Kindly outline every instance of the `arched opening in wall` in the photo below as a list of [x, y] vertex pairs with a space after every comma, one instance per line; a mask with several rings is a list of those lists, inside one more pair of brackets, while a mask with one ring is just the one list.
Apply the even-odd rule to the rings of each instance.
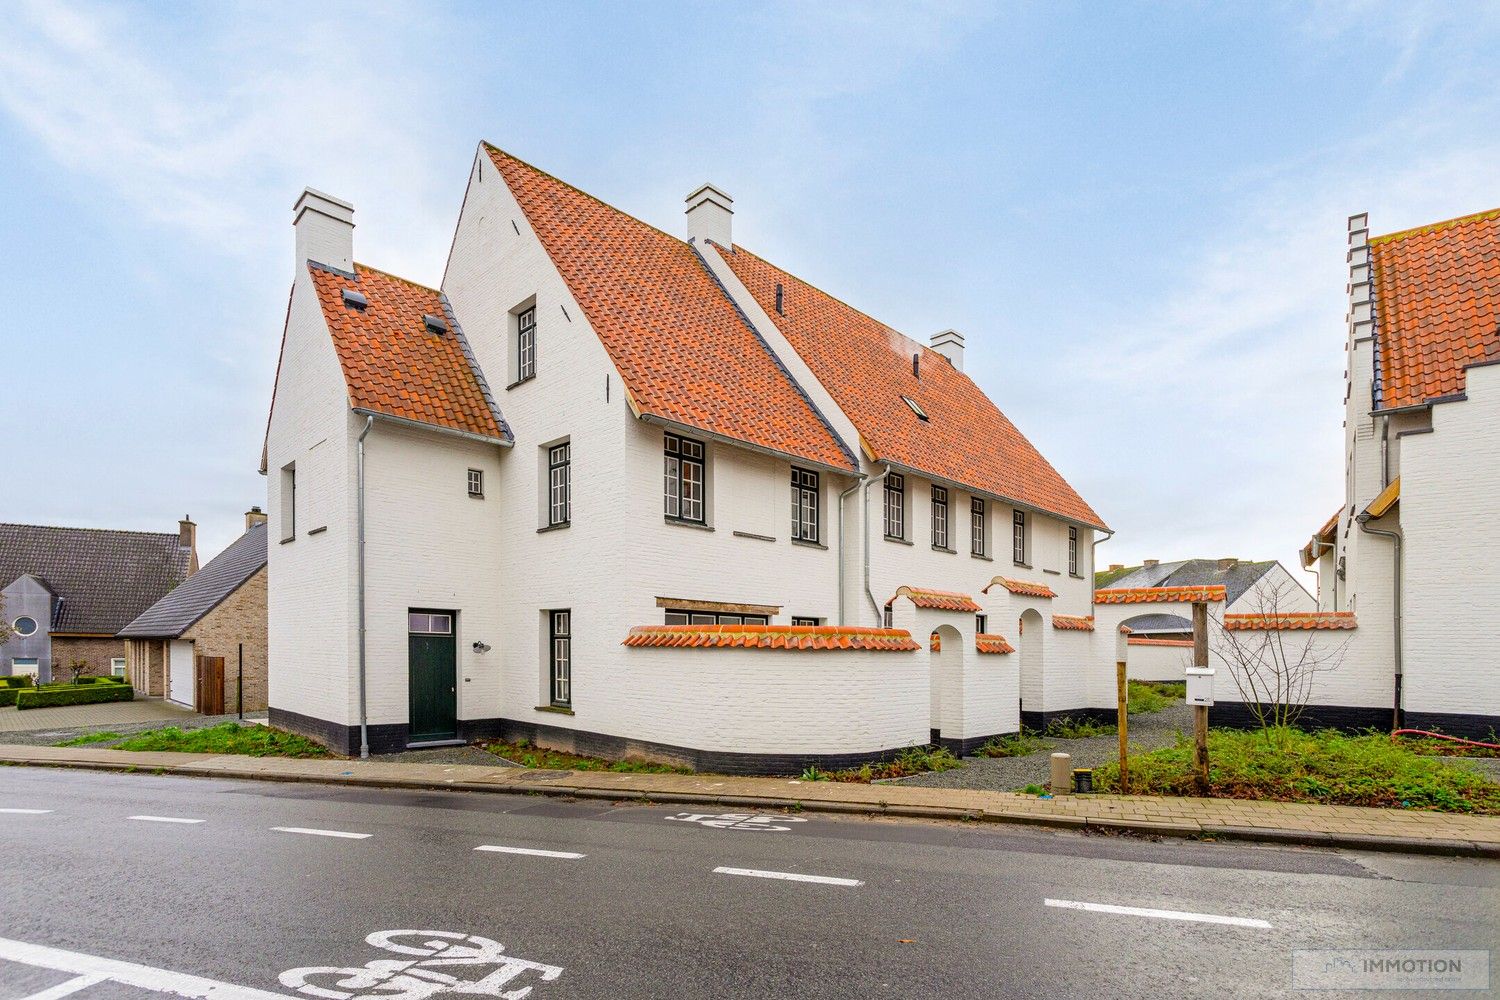
[[1183, 682], [1185, 675], [1185, 667], [1192, 662], [1192, 624], [1190, 619], [1177, 614], [1153, 612], [1134, 616], [1122, 622], [1122, 626], [1130, 630], [1127, 642], [1128, 677], [1135, 681], [1164, 682]]
[[[962, 641], [960, 633], [951, 626], [942, 624], [930, 634], [930, 721], [931, 739], [934, 744], [939, 742], [944, 728], [943, 713], [955, 711], [957, 704], [957, 690], [962, 668]], [[949, 736], [953, 737], [957, 733], [958, 721], [955, 717], [948, 726]]]
[[1019, 677], [1021, 718], [1024, 725], [1040, 728], [1043, 723], [1043, 667], [1045, 634], [1043, 618], [1037, 610], [1029, 608], [1021, 614], [1018, 624]]

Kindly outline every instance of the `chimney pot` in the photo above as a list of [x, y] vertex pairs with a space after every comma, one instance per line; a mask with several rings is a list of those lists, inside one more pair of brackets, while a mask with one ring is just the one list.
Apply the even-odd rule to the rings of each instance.
[[930, 341], [931, 348], [937, 353], [945, 357], [959, 371], [963, 370], [964, 347], [965, 341], [963, 335], [952, 329], [948, 329], [933, 335]]
[[686, 197], [687, 230], [689, 239], [696, 243], [710, 241], [726, 249], [733, 248], [732, 233], [733, 198], [712, 184], [705, 183]]
[[1110, 564], [1109, 571], [1113, 572], [1125, 569], [1124, 564]]
[[250, 510], [245, 513], [245, 528], [247, 532], [255, 526], [266, 523], [268, 519], [268, 515], [258, 506], [253, 506]]
[[1155, 559], [1143, 559], [1143, 566], [1148, 568], [1155, 567], [1159, 564], [1159, 560]]
[[1236, 557], [1228, 557], [1218, 559], [1218, 570], [1226, 572], [1236, 567], [1238, 561]]
[[190, 515], [184, 515], [183, 519], [179, 521], [179, 547], [188, 549], [190, 553], [188, 575], [197, 571], [199, 564], [196, 549], [196, 524], [191, 520]]
[[310, 260], [349, 273], [353, 273], [353, 253], [354, 205], [307, 187], [294, 205], [295, 254], [295, 266], [300, 269]]

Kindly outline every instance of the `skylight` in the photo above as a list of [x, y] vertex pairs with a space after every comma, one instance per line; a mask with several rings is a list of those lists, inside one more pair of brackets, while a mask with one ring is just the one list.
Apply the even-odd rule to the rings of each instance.
[[901, 398], [919, 419], [926, 421], [930, 419], [928, 415], [917, 402], [908, 396], [902, 395]]

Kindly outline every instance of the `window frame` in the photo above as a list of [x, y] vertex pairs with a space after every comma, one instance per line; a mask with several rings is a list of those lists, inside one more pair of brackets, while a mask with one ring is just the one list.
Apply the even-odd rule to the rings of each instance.
[[408, 610], [408, 634], [444, 635], [454, 635], [454, 616], [448, 613], [438, 612], [414, 611]]
[[793, 627], [819, 627], [822, 623], [822, 619], [817, 617], [809, 616], [792, 616], [790, 622]]
[[[666, 608], [664, 612], [664, 624], [669, 625], [770, 625], [770, 616], [757, 614], [695, 610], [679, 608]], [[671, 620], [675, 617], [683, 620], [677, 621]], [[724, 619], [737, 619], [730, 622]]]
[[986, 501], [981, 497], [971, 497], [970, 514], [971, 544], [971, 555], [983, 557], [987, 555], [986, 548], [987, 541], [986, 532]]
[[536, 377], [537, 357], [537, 333], [536, 306], [534, 303], [516, 313], [517, 322], [516, 353], [517, 372], [516, 383], [523, 382]]
[[548, 446], [547, 455], [547, 527], [561, 527], [571, 524], [571, 440]]
[[976, 634], [988, 634], [988, 615], [985, 613], [976, 613], [975, 620]]
[[547, 612], [548, 620], [548, 656], [549, 704], [556, 708], [571, 709], [571, 669], [572, 665], [571, 648], [572, 631], [571, 624], [571, 609], [552, 609]]
[[280, 522], [280, 541], [284, 543], [292, 541], [296, 538], [296, 495], [297, 487], [296, 462], [291, 462], [281, 468]]
[[[30, 615], [22, 614], [12, 621], [11, 628], [17, 636], [24, 638], [34, 635], [39, 629], [39, 624], [34, 617]], [[31, 626], [29, 630], [24, 630], [19, 626], [22, 621], [29, 622]]]
[[[707, 491], [706, 487], [707, 449], [704, 442], [668, 432], [664, 434], [663, 455], [663, 484], [664, 516], [669, 521], [707, 526]], [[692, 480], [683, 473], [693, 468], [697, 468], [696, 491], [696, 517], [683, 512], [688, 499], [686, 487]], [[697, 452], [696, 456], [689, 454], [694, 448]]]
[[1012, 542], [1013, 560], [1016, 565], [1027, 566], [1027, 519], [1025, 511], [1018, 508], [1013, 510], [1013, 537]]
[[1069, 576], [1079, 577], [1078, 568], [1079, 564], [1078, 557], [1078, 547], [1079, 535], [1077, 526], [1069, 526], [1067, 530], [1067, 559]]
[[821, 497], [820, 478], [818, 472], [791, 466], [792, 535], [792, 541], [812, 544], [821, 544]]
[[931, 488], [931, 524], [933, 548], [951, 552], [950, 539], [950, 515], [949, 492], [947, 488], [934, 484]]
[[111, 657], [110, 667], [111, 671], [110, 676], [117, 677], [125, 677], [127, 668], [127, 657]]
[[468, 468], [467, 473], [467, 493], [470, 498], [484, 499], [484, 469]]
[[[890, 471], [885, 477], [883, 497], [884, 534], [886, 538], [905, 542], [905, 484], [904, 475]], [[894, 522], [896, 532], [891, 531]]]

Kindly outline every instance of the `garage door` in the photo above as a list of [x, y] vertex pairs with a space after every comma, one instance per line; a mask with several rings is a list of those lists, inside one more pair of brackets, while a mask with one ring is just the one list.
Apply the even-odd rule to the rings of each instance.
[[194, 645], [191, 641], [175, 640], [170, 643], [169, 658], [170, 662], [167, 698], [171, 701], [190, 707], [195, 705], [194, 690]]

